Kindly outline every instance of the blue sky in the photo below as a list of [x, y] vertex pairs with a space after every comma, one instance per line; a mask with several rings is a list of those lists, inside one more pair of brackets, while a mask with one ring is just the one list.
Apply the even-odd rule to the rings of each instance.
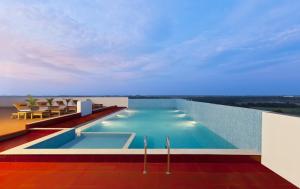
[[242, 0], [211, 1], [191, 0], [151, 0], [68, 0], [64, 1], [56, 0], [0, 0], [0, 95], [59, 95], [63, 94], [84, 95], [167, 95], [171, 94], [180, 95], [300, 95], [300, 0]]

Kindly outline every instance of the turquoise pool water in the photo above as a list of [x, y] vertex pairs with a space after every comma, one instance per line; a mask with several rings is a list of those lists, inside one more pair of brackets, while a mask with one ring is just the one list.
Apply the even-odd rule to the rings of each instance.
[[90, 133], [92, 134], [86, 133], [82, 133], [81, 135], [76, 137], [72, 140], [60, 146], [59, 148], [63, 149], [67, 148], [88, 149], [100, 149], [98, 148], [105, 149], [116, 149], [123, 148], [124, 144], [126, 143], [130, 136], [130, 134], [102, 134]]
[[90, 132], [88, 133], [82, 132], [79, 136], [76, 134], [74, 129], [66, 132], [55, 136], [31, 146], [27, 147], [27, 149], [116, 149], [127, 148], [130, 142], [134, 136], [132, 133], [94, 133]]
[[[170, 136], [171, 148], [193, 148], [216, 149], [230, 149], [237, 148], [216, 134], [211, 131], [203, 125], [192, 120], [193, 119], [179, 110], [163, 109], [136, 109], [134, 110], [126, 110], [119, 114], [96, 124], [84, 130], [84, 132], [133, 132], [137, 135], [129, 147], [133, 149], [139, 148], [143, 148], [143, 137], [147, 135], [148, 141], [148, 148], [165, 148], [165, 141], [167, 136]], [[95, 139], [92, 143], [98, 143]]]

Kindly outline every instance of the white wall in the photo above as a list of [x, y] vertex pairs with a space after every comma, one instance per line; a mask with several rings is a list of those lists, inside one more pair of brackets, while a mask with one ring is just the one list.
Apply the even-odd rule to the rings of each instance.
[[128, 97], [79, 97], [75, 99], [77, 99], [84, 100], [89, 99], [94, 103], [99, 104], [103, 104], [105, 106], [113, 106], [115, 105], [124, 107], [128, 107]]
[[84, 101], [78, 101], [77, 104], [77, 112], [82, 114], [80, 115], [82, 116], [86, 116], [92, 114], [92, 110], [93, 110], [92, 106], [92, 102], [88, 100]]
[[137, 109], [142, 108], [158, 108], [175, 109], [176, 107], [176, 99], [129, 99], [129, 108]]
[[[111, 106], [115, 105], [119, 106], [128, 107], [128, 97], [71, 97], [69, 98], [81, 100], [83, 101], [87, 99], [91, 99], [93, 103], [102, 104], [105, 106]], [[14, 97], [4, 96], [0, 96], [0, 107], [12, 107], [12, 104], [18, 102], [25, 102], [25, 101], [27, 97]], [[56, 100], [58, 100], [67, 98], [69, 97], [52, 97]], [[39, 97], [37, 98], [44, 99], [48, 97], [46, 97]]]
[[299, 187], [300, 187], [300, 118], [272, 113], [263, 112], [262, 117], [262, 164], [275, 172], [287, 180]]

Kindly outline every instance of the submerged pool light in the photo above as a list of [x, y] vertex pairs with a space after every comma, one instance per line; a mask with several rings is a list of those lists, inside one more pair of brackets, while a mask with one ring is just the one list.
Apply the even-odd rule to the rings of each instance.
[[119, 118], [123, 118], [128, 117], [122, 114], [118, 114], [117, 117]]
[[188, 116], [187, 115], [183, 113], [184, 114], [180, 114], [176, 115], [176, 117], [181, 118]]
[[197, 122], [195, 121], [185, 121], [184, 124], [186, 127], [192, 127], [196, 126]]
[[103, 121], [101, 122], [103, 126], [111, 126], [112, 124], [112, 122], [110, 121]]
[[132, 114], [137, 112], [137, 110], [132, 110], [126, 109], [125, 112], [129, 114]]

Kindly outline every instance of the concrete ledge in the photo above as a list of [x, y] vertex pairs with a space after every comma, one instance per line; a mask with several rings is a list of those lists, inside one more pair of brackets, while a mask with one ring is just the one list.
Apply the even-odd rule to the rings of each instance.
[[[108, 106], [110, 107], [105, 107], [97, 108], [92, 110], [92, 113], [96, 113], [100, 112], [104, 110], [110, 109], [118, 106]], [[126, 108], [125, 106], [124, 108]]]
[[27, 124], [26, 123], [26, 128], [28, 129], [32, 128], [36, 128], [41, 127], [41, 128], [52, 125], [63, 122], [71, 120], [75, 118], [80, 118], [81, 116], [81, 114], [79, 113], [72, 113], [74, 114], [69, 114], [61, 116], [39, 121]]

